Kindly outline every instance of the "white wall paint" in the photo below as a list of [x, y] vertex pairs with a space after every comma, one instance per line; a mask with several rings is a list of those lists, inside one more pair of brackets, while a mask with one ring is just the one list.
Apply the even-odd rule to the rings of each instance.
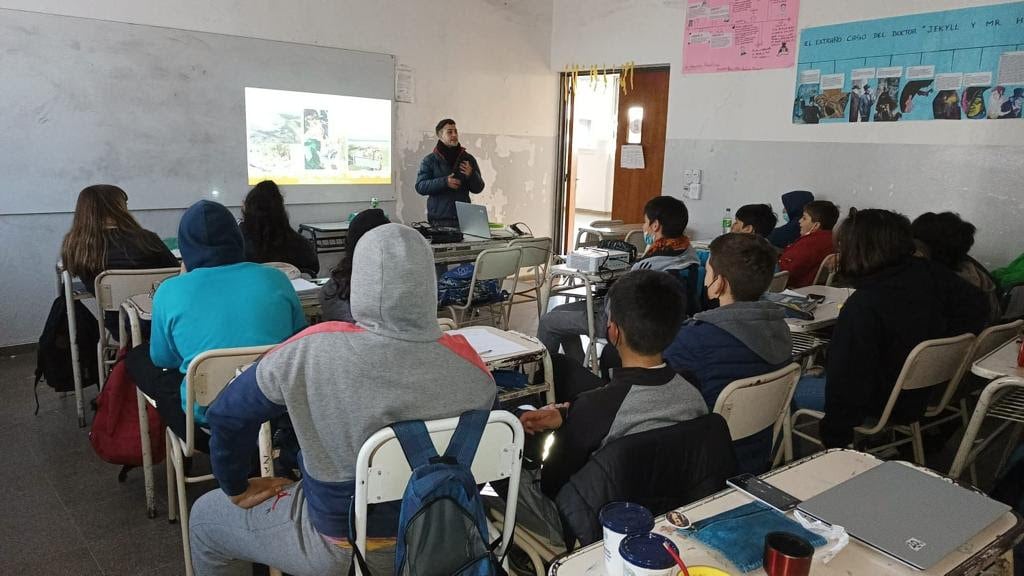
[[[386, 53], [415, 69], [416, 102], [397, 105], [395, 172], [397, 176], [398, 206], [393, 208], [407, 221], [423, 219], [425, 200], [413, 191], [415, 172], [421, 158], [434, 146], [433, 125], [442, 117], [455, 117], [463, 134], [463, 142], [477, 158], [488, 186], [478, 200], [492, 205], [491, 217], [507, 221], [526, 221], [537, 234], [550, 234], [555, 131], [557, 122], [557, 78], [549, 69], [552, 0], [379, 0], [372, 2], [349, 0], [303, 0], [285, 3], [268, 0], [179, 0], [171, 3], [154, 0], [0, 0], [0, 8], [14, 9]], [[52, 268], [69, 214], [32, 217], [0, 217], [0, 266], [20, 272], [0, 279], [0, 346], [29, 342], [37, 338], [52, 294]], [[356, 208], [350, 204], [291, 209], [293, 222], [329, 220]], [[173, 235], [179, 211], [155, 211], [140, 214], [140, 220], [162, 235]], [[68, 211], [72, 211], [76, 190], [69, 191]]]
[[[994, 173], [988, 169], [991, 157], [1007, 158], [1006, 145], [1022, 153], [1022, 122], [926, 122], [854, 124], [792, 125], [790, 116], [795, 85], [795, 69], [697, 75], [681, 75], [685, 2], [680, 0], [555, 0], [551, 61], [555, 71], [568, 65], [618, 65], [631, 59], [638, 64], [668, 64], [672, 67], [664, 193], [680, 194], [683, 168], [705, 168], [704, 200], [690, 202], [691, 224], [699, 236], [714, 234], [723, 208], [757, 200], [776, 203], [780, 193], [814, 183], [815, 194], [843, 205], [891, 207], [913, 216], [927, 210], [955, 209], [980, 227], [975, 252], [989, 263], [1001, 265], [1024, 249], [1018, 223], [1024, 215], [1024, 189], [1018, 184], [1024, 172], [1019, 161]], [[925, 12], [1003, 3], [984, 0], [802, 0], [799, 28]], [[860, 179], [830, 179], [831, 167], [838, 163], [861, 167]], [[941, 167], [926, 161], [935, 146], [946, 147]], [[760, 160], [780, 148], [793, 154], [771, 155], [782, 163], [767, 167]], [[756, 178], [736, 179], [734, 172], [759, 171]], [[940, 172], [921, 175], [915, 173], [926, 163]], [[887, 152], [880, 156], [864, 144], [878, 144]], [[839, 146], [805, 146], [811, 142], [834, 143]], [[756, 185], [738, 188], [738, 180], [752, 181]], [[1016, 178], [1007, 178], [1007, 168]]]

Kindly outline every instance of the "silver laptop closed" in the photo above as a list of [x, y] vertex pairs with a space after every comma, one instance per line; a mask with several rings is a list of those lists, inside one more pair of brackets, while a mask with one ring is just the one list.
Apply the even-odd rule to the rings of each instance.
[[886, 462], [848, 480], [800, 504], [799, 509], [827, 523], [842, 525], [851, 536], [876, 549], [917, 569], [926, 570], [978, 534], [1009, 510], [1008, 506], [898, 462]]

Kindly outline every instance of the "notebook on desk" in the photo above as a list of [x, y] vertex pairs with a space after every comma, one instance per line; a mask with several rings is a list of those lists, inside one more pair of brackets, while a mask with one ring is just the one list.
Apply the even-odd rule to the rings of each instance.
[[917, 569], [926, 570], [982, 531], [1009, 510], [1008, 506], [899, 462], [885, 462], [800, 504], [798, 509], [827, 523], [843, 526], [852, 537], [881, 552]]

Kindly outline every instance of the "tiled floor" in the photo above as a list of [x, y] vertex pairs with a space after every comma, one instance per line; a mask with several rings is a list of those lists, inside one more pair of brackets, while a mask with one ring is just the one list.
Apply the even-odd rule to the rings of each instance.
[[[167, 523], [164, 475], [162, 465], [156, 475], [159, 480], [157, 491], [161, 517], [147, 519], [141, 470], [133, 470], [123, 484], [117, 481], [119, 467], [102, 462], [94, 453], [88, 439], [88, 429], [78, 429], [73, 396], [62, 398], [43, 384], [39, 391], [40, 412], [33, 416], [34, 404], [32, 389], [35, 354], [0, 358], [0, 392], [5, 401], [0, 402], [0, 454], [4, 454], [5, 464], [0, 470], [0, 509], [0, 574], [23, 575], [183, 575], [179, 526]], [[93, 387], [87, 396], [96, 394]]]
[[[38, 576], [121, 575], [170, 576], [184, 574], [178, 525], [166, 521], [166, 491], [162, 463], [155, 472], [159, 517], [152, 519], [146, 518], [141, 470], [133, 470], [123, 484], [116, 481], [119, 467], [102, 462], [94, 453], [88, 439], [88, 429], [77, 428], [73, 396], [61, 398], [44, 385], [39, 389], [40, 412], [35, 416], [32, 389], [35, 354], [0, 357], [0, 451], [6, 464], [0, 468], [0, 575]], [[934, 438], [929, 444], [941, 449], [929, 455], [929, 463], [940, 470], [947, 470], [959, 438]], [[512, 327], [530, 335], [536, 333], [537, 311], [532, 303], [514, 306]], [[189, 488], [193, 498], [214, 487], [212, 483]], [[990, 478], [991, 458], [979, 467], [983, 478]], [[90, 399], [95, 393], [95, 387], [88, 392]], [[197, 460], [196, 465], [202, 467], [207, 464]], [[982, 483], [990, 488], [991, 479]]]

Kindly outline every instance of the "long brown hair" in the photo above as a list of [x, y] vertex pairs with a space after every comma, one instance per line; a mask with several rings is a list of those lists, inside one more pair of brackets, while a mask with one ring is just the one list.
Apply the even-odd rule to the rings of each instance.
[[61, 251], [62, 260], [65, 268], [75, 275], [98, 273], [105, 268], [107, 252], [104, 230], [115, 229], [124, 237], [125, 241], [137, 244], [149, 251], [158, 252], [164, 249], [159, 239], [142, 228], [127, 209], [127, 194], [119, 187], [112, 185], [93, 185], [85, 188], [79, 194], [71, 228], [64, 238]]

